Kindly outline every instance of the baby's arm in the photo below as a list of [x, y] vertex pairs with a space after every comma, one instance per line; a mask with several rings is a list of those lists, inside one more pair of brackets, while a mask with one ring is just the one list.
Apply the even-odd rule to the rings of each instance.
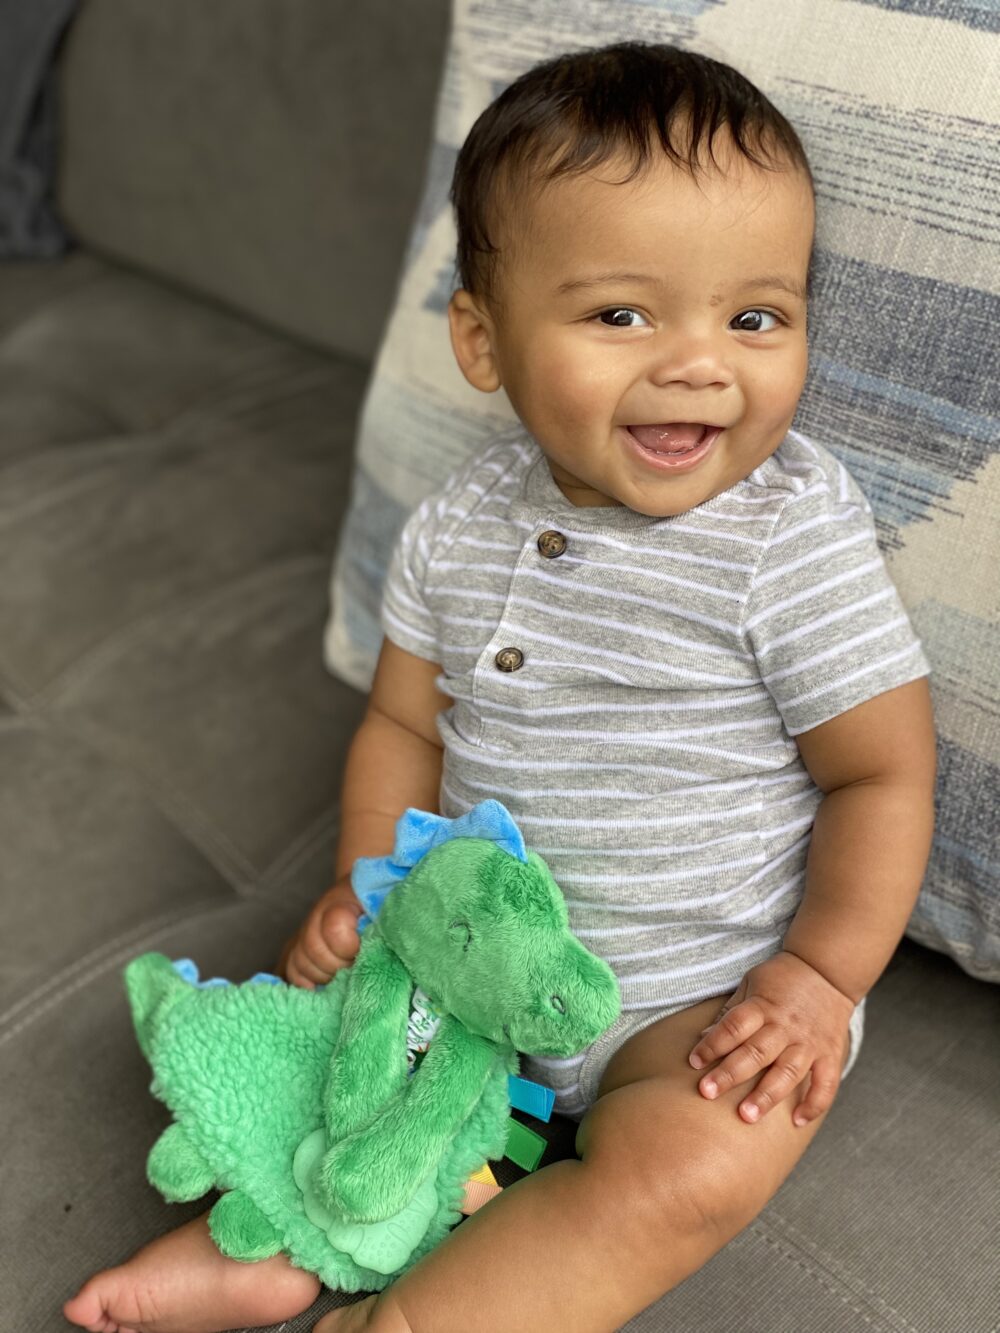
[[936, 760], [934, 728], [928, 681], [924, 678], [886, 692], [796, 738], [808, 772], [825, 795], [815, 818], [808, 857], [805, 895], [784, 939], [783, 952], [750, 971], [718, 1020], [690, 1053], [695, 1069], [726, 1056], [698, 1085], [705, 1096], [714, 1096], [771, 1066], [739, 1108], [744, 1119], [757, 1121], [812, 1073], [811, 1087], [795, 1113], [795, 1123], [806, 1123], [823, 1113], [834, 1099], [847, 1046], [847, 1023], [854, 1008], [879, 978], [904, 932], [924, 876], [933, 833]]
[[386, 639], [383, 643], [365, 716], [348, 750], [341, 804], [341, 829], [336, 856], [334, 885], [321, 897], [283, 953], [280, 968], [291, 983], [307, 987], [327, 982], [336, 971], [352, 962], [360, 946], [355, 922], [363, 910], [350, 885], [350, 870], [357, 857], [386, 855], [393, 850], [396, 822], [407, 807], [437, 812], [443, 749], [436, 727], [437, 713], [453, 702], [434, 685], [440, 666], [407, 652]]

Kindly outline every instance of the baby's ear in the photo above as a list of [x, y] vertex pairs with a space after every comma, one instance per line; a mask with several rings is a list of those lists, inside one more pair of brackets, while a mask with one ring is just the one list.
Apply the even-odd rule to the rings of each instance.
[[477, 299], [464, 289], [458, 289], [449, 300], [448, 314], [451, 343], [458, 364], [465, 378], [476, 388], [483, 392], [494, 392], [502, 386], [493, 346], [494, 324]]

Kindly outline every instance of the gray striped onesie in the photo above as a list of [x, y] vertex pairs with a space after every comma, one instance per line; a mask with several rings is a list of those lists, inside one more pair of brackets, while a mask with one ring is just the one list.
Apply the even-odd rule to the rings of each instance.
[[[438, 686], [455, 700], [437, 719], [444, 750], [440, 811], [454, 818], [489, 796], [507, 805], [530, 847], [545, 858], [565, 895], [571, 927], [587, 947], [610, 963], [621, 983], [622, 1019], [592, 1047], [573, 1060], [522, 1059], [524, 1075], [556, 1089], [558, 1111], [577, 1117], [593, 1102], [606, 1061], [631, 1034], [664, 1015], [735, 989], [748, 970], [777, 952], [803, 894], [811, 827], [822, 795], [808, 774], [792, 737], [931, 670], [877, 548], [871, 508], [852, 477], [827, 450], [794, 432], [750, 475], [727, 491], [675, 517], [651, 518], [622, 507], [576, 508], [561, 494], [535, 441], [520, 426], [498, 438], [416, 509], [401, 534], [387, 579], [381, 616], [385, 634], [403, 649], [442, 666]], [[861, 1037], [862, 1006], [852, 1021], [852, 1063]]]

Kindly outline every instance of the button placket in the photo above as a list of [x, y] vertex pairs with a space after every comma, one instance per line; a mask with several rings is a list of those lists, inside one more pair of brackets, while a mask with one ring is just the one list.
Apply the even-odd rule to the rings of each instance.
[[[567, 540], [564, 534], [555, 529], [546, 529], [537, 536], [535, 545], [539, 553], [546, 559], [550, 560], [563, 555], [567, 548]], [[494, 663], [497, 670], [508, 674], [519, 670], [524, 664], [525, 657], [522, 649], [514, 645], [506, 645], [495, 652]], [[511, 589], [504, 611], [505, 616], [513, 596], [513, 590], [516, 577], [527, 557], [529, 547], [522, 551], [514, 570], [511, 581]], [[501, 632], [504, 617], [502, 617], [494, 638], [494, 642]]]
[[501, 699], [507, 696], [501, 684], [502, 679], [524, 666], [529, 645], [510, 641], [516, 635], [520, 635], [524, 630], [508, 627], [508, 619], [519, 621], [518, 606], [518, 583], [523, 571], [539, 558], [535, 542], [529, 537], [522, 547], [512, 569], [504, 603], [493, 633], [483, 646], [473, 671], [472, 688], [473, 703], [480, 709], [478, 745], [488, 744], [489, 724], [482, 706], [487, 700], [497, 697], [496, 690], [502, 689]]

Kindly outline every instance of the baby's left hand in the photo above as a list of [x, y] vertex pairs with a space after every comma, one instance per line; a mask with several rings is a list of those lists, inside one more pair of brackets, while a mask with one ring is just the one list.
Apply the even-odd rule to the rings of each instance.
[[695, 1070], [721, 1058], [721, 1063], [699, 1080], [699, 1092], [710, 1099], [751, 1078], [762, 1069], [768, 1070], [738, 1107], [742, 1119], [754, 1124], [797, 1088], [811, 1071], [810, 1088], [792, 1115], [795, 1125], [805, 1125], [828, 1110], [837, 1092], [849, 1042], [848, 1026], [855, 1003], [798, 956], [782, 952], [749, 971], [715, 1023], [706, 1030], [688, 1057]]

